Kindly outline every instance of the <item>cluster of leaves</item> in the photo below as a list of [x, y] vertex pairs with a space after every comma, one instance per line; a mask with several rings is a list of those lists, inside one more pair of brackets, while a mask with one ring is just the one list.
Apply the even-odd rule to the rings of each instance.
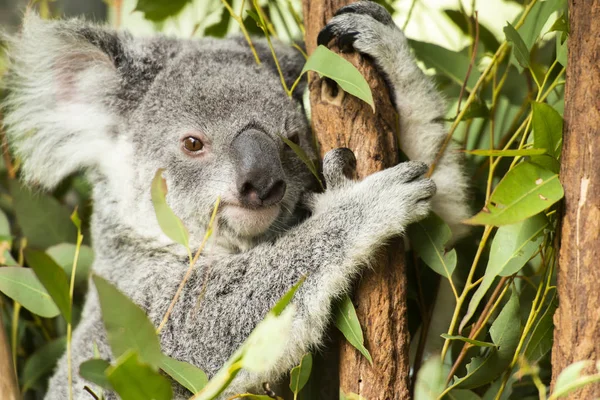
[[[516, 22], [504, 25], [505, 38], [497, 38], [471, 14], [447, 9], [447, 16], [473, 43], [457, 53], [430, 43], [410, 41], [417, 59], [435, 71], [435, 79], [450, 101], [448, 138], [462, 142], [476, 191], [474, 200], [482, 210], [467, 222], [475, 226], [471, 237], [449, 250], [450, 229], [435, 215], [409, 228], [409, 235], [415, 255], [409, 304], [409, 318], [413, 348], [414, 393], [417, 400], [450, 398], [464, 399], [557, 398], [585, 384], [600, 380], [600, 373], [585, 376], [586, 360], [569, 366], [556, 381], [553, 394], [547, 395], [550, 376], [549, 353], [552, 345], [558, 212], [563, 193], [558, 177], [562, 137], [563, 84], [569, 28], [564, 0], [531, 0]], [[45, 380], [65, 348], [70, 355], [70, 335], [80, 316], [82, 300], [89, 281], [97, 287], [114, 362], [97, 357], [84, 363], [77, 372], [90, 383], [89, 393], [101, 399], [104, 388], [116, 391], [124, 399], [170, 399], [173, 393], [165, 373], [191, 391], [194, 399], [210, 399], [219, 395], [242, 369], [257, 372], [267, 371], [285, 351], [281, 333], [290, 329], [294, 308], [287, 306], [301, 281], [276, 305], [239, 350], [210, 381], [200, 369], [162, 354], [157, 336], [168, 319], [169, 310], [158, 327], [154, 327], [141, 309], [102, 278], [89, 275], [94, 253], [88, 245], [89, 189], [80, 177], [74, 177], [51, 194], [32, 193], [17, 182], [18, 165], [6, 153], [1, 167], [0, 222], [0, 283], [2, 320], [7, 329], [22, 392], [33, 399], [44, 394]], [[205, 35], [221, 36], [240, 29], [251, 45], [251, 33], [288, 39], [304, 31], [299, 13], [299, 3], [283, 0], [213, 1], [206, 11], [219, 16], [216, 24], [202, 28]], [[322, 46], [307, 61], [302, 73], [311, 70], [335, 80], [342, 89], [373, 105], [371, 90], [355, 68]], [[192, 255], [184, 222], [175, 216], [165, 201], [166, 187], [158, 170], [150, 190], [159, 223], [166, 235], [188, 249], [190, 268], [179, 289], [184, 285], [212, 231], [210, 225], [199, 249]], [[371, 357], [351, 300], [346, 296], [337, 308], [335, 323], [343, 334], [371, 363]], [[163, 1], [138, 0], [135, 9], [157, 25], [184, 13], [191, 0]], [[313, 355], [306, 354], [299, 365], [290, 371], [289, 398], [309, 398]], [[317, 168], [292, 142], [288, 143], [318, 177]], [[454, 302], [435, 302], [447, 286]], [[433, 321], [447, 321], [444, 331], [430, 333]], [[237, 398], [270, 399], [268, 389], [265, 394], [240, 394]], [[281, 83], [290, 96], [301, 77], [289, 88]], [[357, 399], [357, 395], [340, 393], [340, 398]], [[71, 211], [78, 206], [82, 219]]]

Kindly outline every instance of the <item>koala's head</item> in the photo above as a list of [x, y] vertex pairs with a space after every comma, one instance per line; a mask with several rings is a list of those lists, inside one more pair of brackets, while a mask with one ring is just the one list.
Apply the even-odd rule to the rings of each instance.
[[[247, 45], [240, 39], [188, 41], [163, 38], [137, 39], [80, 21], [45, 22], [34, 16], [27, 16], [21, 33], [8, 48], [11, 61], [7, 84], [10, 93], [6, 102], [5, 126], [16, 153], [23, 161], [23, 176], [27, 181], [51, 188], [76, 170], [86, 170], [95, 188], [97, 212], [106, 205], [119, 220], [139, 230], [155, 235], [157, 227], [151, 202], [150, 185], [156, 170], [162, 167], [169, 191], [166, 200], [195, 236], [205, 230], [216, 199], [221, 198], [219, 217], [220, 233], [234, 240], [253, 240], [290, 222], [301, 195], [315, 183], [308, 169], [281, 138], [286, 136], [312, 155], [309, 130], [298, 98], [289, 98], [285, 93], [267, 47], [262, 41], [254, 42], [264, 64], [257, 65]], [[289, 87], [303, 66], [302, 56], [294, 49], [278, 45], [277, 54]]]

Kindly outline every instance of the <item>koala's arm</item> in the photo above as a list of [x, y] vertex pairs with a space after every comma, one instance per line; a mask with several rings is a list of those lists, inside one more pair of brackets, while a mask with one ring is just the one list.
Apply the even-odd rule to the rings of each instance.
[[[445, 104], [433, 83], [420, 69], [415, 62], [408, 43], [403, 33], [394, 23], [388, 12], [376, 3], [368, 1], [360, 1], [340, 9], [319, 35], [319, 44], [327, 45], [332, 39], [337, 40], [343, 50], [353, 50], [372, 57], [379, 69], [384, 75], [393, 91], [393, 97], [400, 119], [400, 148], [412, 160], [422, 161], [431, 165], [435, 159], [447, 134], [443, 121], [445, 113]], [[467, 201], [468, 187], [461, 156], [455, 145], [451, 143], [438, 163], [432, 176], [437, 186], [437, 193], [432, 202], [432, 209], [450, 225], [455, 239], [465, 234], [468, 228], [460, 222], [471, 216]]]
[[[306, 276], [306, 280], [294, 297], [296, 309], [291, 336], [286, 345], [286, 355], [273, 370], [263, 375], [242, 374], [234, 383], [230, 391], [247, 390], [267, 380], [279, 377], [297, 363], [303, 354], [319, 344], [331, 315], [331, 302], [347, 291], [351, 281], [386, 240], [403, 233], [407, 225], [425, 216], [429, 209], [429, 200], [435, 192], [435, 186], [431, 180], [419, 178], [427, 171], [427, 166], [419, 162], [408, 162], [371, 176], [360, 182], [351, 182], [341, 175], [344, 163], [340, 159], [348, 156], [349, 150], [339, 149], [327, 154], [324, 164], [329, 187], [328, 192], [315, 196], [312, 216], [273, 243], [264, 243], [244, 253], [223, 257], [207, 258], [187, 285], [162, 334], [162, 347], [167, 353], [200, 366], [212, 375], [244, 341], [269, 310], [301, 277]], [[158, 267], [156, 271], [148, 271], [145, 288], [137, 291], [148, 297], [138, 301], [149, 306], [148, 312], [156, 322], [160, 319], [182, 274]]]

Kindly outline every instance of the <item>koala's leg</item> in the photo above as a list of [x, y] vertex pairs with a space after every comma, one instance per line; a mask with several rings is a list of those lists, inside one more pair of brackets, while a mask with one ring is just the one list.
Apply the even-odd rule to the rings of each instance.
[[[332, 301], [347, 291], [352, 280], [387, 239], [402, 234], [407, 225], [426, 216], [429, 211], [429, 202], [435, 191], [435, 185], [430, 179], [421, 179], [428, 167], [422, 162], [408, 162], [370, 176], [360, 182], [349, 181], [343, 175], [344, 166], [354, 158], [348, 156], [348, 150], [341, 149], [327, 155], [324, 164], [325, 175], [330, 180], [327, 191], [314, 197], [312, 216], [272, 243], [264, 243], [244, 253], [203, 259], [197, 271], [187, 283], [161, 335], [163, 350], [175, 358], [188, 361], [203, 368], [212, 375], [222, 366], [233, 352], [239, 347], [279, 298], [305, 275], [306, 280], [294, 297], [296, 312], [291, 335], [286, 346], [286, 354], [272, 371], [260, 376], [244, 373], [237, 378], [228, 393], [250, 390], [263, 382], [276, 379], [298, 363], [302, 355], [321, 343], [330, 318]], [[146, 297], [138, 299], [138, 303], [149, 307], [148, 313], [156, 323], [162, 317], [183, 274], [181, 267], [162, 266], [147, 270], [147, 276], [141, 279], [136, 293]]]
[[[431, 164], [434, 160], [447, 133], [442, 121], [445, 111], [444, 103], [430, 79], [426, 77], [416, 64], [410, 51], [410, 47], [403, 33], [394, 23], [388, 12], [375, 2], [361, 1], [341, 8], [319, 35], [318, 40], [319, 44], [327, 45], [334, 38], [343, 50], [354, 50], [371, 57], [385, 77], [393, 92], [393, 99], [400, 117], [400, 142], [403, 152], [412, 160], [422, 161]], [[436, 167], [433, 177], [438, 189], [432, 203], [433, 210], [449, 224], [456, 238], [466, 233], [467, 227], [459, 223], [471, 215], [467, 203], [467, 181], [461, 166], [461, 154], [451, 144]]]

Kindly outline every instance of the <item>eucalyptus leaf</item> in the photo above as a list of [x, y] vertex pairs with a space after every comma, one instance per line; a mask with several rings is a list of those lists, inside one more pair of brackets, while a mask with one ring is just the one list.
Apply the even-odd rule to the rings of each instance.
[[513, 43], [513, 51], [516, 59], [520, 65], [524, 68], [530, 68], [530, 51], [516, 29], [509, 23], [504, 27], [504, 31], [507, 41]]
[[[76, 252], [76, 245], [69, 243], [62, 243], [57, 245], [49, 247], [46, 252], [65, 272], [69, 277], [73, 266], [73, 262]], [[80, 248], [75, 279], [76, 284], [81, 284], [86, 282], [90, 276], [92, 264], [94, 259], [94, 253], [91, 247], [85, 245], [81, 245]]]
[[[427, 66], [434, 69], [439, 73], [449, 78], [461, 87], [464, 82], [471, 60], [467, 49], [459, 52], [452, 51], [440, 46], [431, 43], [427, 43], [413, 40], [409, 40], [409, 44], [415, 52], [415, 56]], [[471, 91], [481, 75], [477, 68], [473, 67], [466, 85], [466, 90]]]
[[509, 276], [519, 271], [538, 250], [544, 239], [544, 231], [548, 226], [549, 222], [544, 214], [539, 214], [521, 222], [501, 227], [497, 231], [492, 242], [489, 259], [483, 279], [470, 301], [467, 311], [460, 324], [459, 330], [462, 331], [476, 311], [481, 301], [491, 286], [497, 276]]
[[556, 58], [560, 64], [564, 67], [568, 66], [567, 65], [568, 57], [568, 51], [567, 53], [569, 39], [567, 39], [563, 42], [562, 43], [560, 39], [557, 35], [556, 42]]
[[242, 367], [241, 363], [241, 359], [243, 356], [243, 349], [238, 349], [228, 361], [206, 385], [202, 390], [189, 400], [212, 400], [214, 399], [225, 390], [240, 371]]
[[64, 271], [52, 258], [42, 251], [26, 249], [24, 253], [27, 263], [34, 271], [39, 280], [43, 285], [52, 298], [54, 302], [67, 322], [71, 323], [71, 305], [69, 279]]
[[490, 328], [490, 334], [494, 343], [498, 348], [492, 348], [485, 359], [478, 359], [467, 366], [468, 372], [466, 376], [454, 382], [453, 386], [463, 389], [472, 389], [490, 383], [510, 365], [519, 342], [521, 330], [521, 326], [519, 308], [519, 298], [517, 292], [513, 291], [510, 298]]
[[60, 314], [60, 311], [47, 291], [37, 277], [32, 269], [17, 267], [2, 267], [0, 270], [0, 292], [19, 303], [25, 308], [33, 313], [46, 318], [53, 318]]
[[469, 390], [463, 389], [454, 389], [444, 396], [443, 400], [481, 400], [481, 397]]
[[556, 303], [552, 301], [536, 324], [528, 341], [524, 352], [525, 358], [531, 363], [537, 363], [551, 350], [553, 343], [554, 326], [553, 319], [554, 313], [557, 307]]
[[335, 312], [335, 325], [342, 333], [351, 345], [352, 345], [363, 354], [368, 361], [372, 364], [372, 358], [364, 343], [364, 336], [352, 301], [348, 295], [345, 295], [339, 303], [338, 308]]
[[367, 103], [375, 110], [375, 107], [371, 90], [366, 80], [352, 64], [339, 55], [333, 52], [321, 44], [309, 57], [300, 74], [310, 71], [315, 71], [321, 76], [325, 76], [333, 80], [346, 92], [359, 98]]
[[66, 242], [71, 243], [75, 243], [76, 239], [76, 231], [69, 221], [70, 217], [70, 212], [53, 197], [40, 193], [34, 193], [30, 190], [21, 186], [17, 180], [10, 180], [9, 185], [18, 224], [21, 229], [23, 236], [27, 238], [28, 247], [43, 249], [56, 244]]
[[170, 381], [159, 373], [152, 367], [140, 361], [138, 355], [135, 351], [130, 350], [124, 354], [116, 361], [116, 365], [108, 367], [106, 374], [113, 390], [119, 395], [122, 400], [172, 400], [172, 389]]
[[134, 11], [140, 11], [144, 13], [145, 19], [157, 22], [178, 14], [190, 0], [138, 0]]
[[444, 365], [439, 357], [430, 357], [421, 367], [417, 375], [414, 393], [414, 400], [435, 400], [443, 391], [446, 385], [446, 379], [449, 369]]
[[159, 365], [162, 370], [187, 389], [194, 394], [198, 393], [203, 388], [207, 385], [208, 379], [204, 371], [186, 362], [180, 361], [163, 354]]
[[600, 382], [600, 363], [596, 362], [597, 373], [592, 375], [584, 375], [583, 372], [584, 369], [591, 366], [594, 362], [590, 360], [583, 360], [574, 363], [565, 368], [559, 375], [555, 383], [553, 392], [550, 398], [551, 399], [562, 397], [580, 388], [590, 384]]
[[413, 224], [408, 227], [408, 232], [411, 244], [419, 255], [428, 266], [437, 273], [449, 279], [450, 280], [457, 263], [457, 259], [456, 250], [447, 251], [445, 247], [447, 243], [452, 237], [452, 232], [446, 223], [439, 217], [432, 212], [427, 218]]
[[301, 391], [308, 381], [311, 373], [313, 360], [311, 353], [306, 353], [302, 358], [299, 365], [293, 368], [290, 372], [290, 382], [289, 386], [291, 391], [296, 395]]
[[101, 359], [90, 359], [80, 364], [79, 371], [80, 376], [104, 389], [112, 390], [110, 383], [106, 374], [107, 370], [110, 366], [110, 364], [108, 361]]
[[281, 138], [287, 146], [289, 146], [292, 150], [298, 157], [307, 167], [319, 183], [322, 189], [325, 189], [319, 175], [317, 168], [312, 160], [301, 147], [284, 136], [280, 135]]
[[442, 338], [452, 340], [457, 340], [474, 345], [474, 346], [485, 347], [495, 347], [497, 346], [493, 343], [486, 342], [472, 339], [462, 336], [458, 335], [449, 335], [444, 333], [440, 335]]
[[162, 357], [159, 341], [155, 332], [155, 328], [146, 315], [144, 311], [107, 281], [95, 274], [92, 278], [97, 290], [102, 311], [102, 315], [107, 334], [109, 344], [115, 357], [120, 357], [129, 350], [135, 350], [139, 355], [140, 360], [155, 368], [159, 367]]
[[544, 103], [534, 102], [532, 105], [532, 121], [534, 141], [534, 147], [546, 149], [547, 153], [559, 160], [562, 147], [563, 119], [558, 112], [549, 105]]
[[166, 181], [162, 177], [163, 169], [158, 169], [152, 182], [151, 193], [152, 200], [158, 222], [164, 234], [174, 241], [181, 244], [187, 248], [189, 248], [189, 234], [187, 229], [179, 217], [174, 214], [174, 213], [167, 203], [166, 199], [167, 191]]
[[32, 388], [39, 380], [41, 378], [52, 372], [58, 360], [64, 352], [66, 348], [66, 337], [61, 337], [59, 338], [47, 343], [30, 356], [28, 358], [19, 377], [22, 387], [22, 391], [23, 393]]
[[521, 221], [546, 209], [559, 200], [565, 195], [563, 189], [556, 174], [530, 162], [522, 162], [509, 171], [500, 182], [492, 194], [489, 202], [483, 210], [473, 217], [465, 221], [465, 223], [477, 225], [493, 225], [498, 226], [511, 224]]
[[527, 156], [542, 155], [546, 153], [546, 150], [543, 148], [529, 148], [527, 149], [519, 149], [499, 150], [493, 149], [495, 150], [478, 149], [465, 151], [465, 153], [473, 155], [482, 156], [507, 157], [522, 157]]

